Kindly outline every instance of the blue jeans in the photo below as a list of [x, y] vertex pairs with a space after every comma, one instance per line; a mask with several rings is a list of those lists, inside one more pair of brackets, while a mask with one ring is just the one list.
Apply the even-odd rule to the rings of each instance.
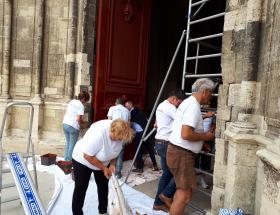
[[171, 198], [172, 198], [175, 193], [176, 189], [176, 185], [174, 179], [174, 178], [167, 165], [166, 156], [167, 149], [168, 145], [167, 142], [159, 141], [161, 140], [156, 140], [155, 145], [155, 149], [157, 153], [160, 157], [161, 161], [161, 167], [163, 171], [162, 175], [159, 181], [158, 188], [155, 199], [154, 204], [155, 205], [160, 205], [164, 204], [159, 198], [159, 196], [161, 193], [165, 195], [166, 197]]
[[122, 149], [117, 159], [116, 164], [116, 174], [120, 174], [123, 167], [123, 163], [124, 151], [125, 147], [123, 144]]
[[[138, 153], [136, 157], [136, 161], [135, 166], [137, 169], [143, 169], [144, 167], [143, 154], [145, 150], [148, 151], [150, 157], [154, 167], [158, 166], [156, 161], [154, 149], [149, 141], [146, 142], [142, 142], [142, 144]], [[143, 133], [143, 131], [141, 132], [136, 132], [134, 141], [136, 149], [139, 147]]]
[[76, 129], [69, 125], [65, 124], [63, 124], [63, 128], [65, 135], [66, 139], [66, 143], [64, 151], [64, 157], [65, 161], [71, 161], [72, 159], [72, 153], [75, 145], [78, 139], [79, 135], [79, 130]]

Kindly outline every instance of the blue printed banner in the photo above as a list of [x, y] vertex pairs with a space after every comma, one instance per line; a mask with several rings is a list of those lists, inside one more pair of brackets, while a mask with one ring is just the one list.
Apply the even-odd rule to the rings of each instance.
[[21, 161], [19, 155], [16, 153], [10, 153], [9, 155], [13, 166], [15, 171], [16, 176], [23, 192], [23, 194], [26, 200], [27, 205], [31, 214], [32, 215], [42, 215], [42, 212], [35, 195], [31, 185], [29, 181], [23, 166], [24, 165]]

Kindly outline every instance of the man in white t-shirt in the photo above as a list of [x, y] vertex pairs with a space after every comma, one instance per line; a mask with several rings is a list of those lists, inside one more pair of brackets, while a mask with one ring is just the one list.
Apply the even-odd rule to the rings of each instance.
[[73, 215], [79, 215], [84, 214], [82, 210], [86, 193], [92, 172], [93, 173], [97, 187], [98, 205], [99, 214], [107, 215], [108, 199], [108, 184], [109, 178], [115, 171], [115, 165], [116, 159], [122, 148], [122, 142], [131, 142], [134, 135], [133, 129], [130, 127], [130, 123], [120, 119], [115, 120], [103, 120], [93, 123], [81, 140], [78, 141], [73, 151], [73, 161], [75, 184], [72, 201], [72, 209]]
[[173, 176], [168, 167], [166, 161], [166, 154], [168, 143], [168, 139], [170, 135], [172, 130], [173, 120], [174, 120], [177, 108], [180, 104], [186, 97], [185, 92], [178, 89], [179, 90], [174, 90], [170, 92], [168, 98], [159, 104], [156, 111], [156, 122], [157, 132], [155, 138], [155, 149], [157, 153], [160, 157], [161, 163], [161, 168], [163, 172], [159, 181], [158, 187], [153, 207], [154, 210], [162, 210], [167, 212], [169, 210], [172, 200], [174, 194], [176, 190], [175, 180], [174, 182]]
[[123, 98], [117, 98], [115, 102], [115, 106], [110, 107], [108, 112], [107, 115], [108, 119], [113, 120], [117, 119], [121, 119], [126, 121], [130, 121], [130, 111], [124, 106], [124, 102], [125, 103]]
[[214, 139], [214, 134], [212, 131], [204, 132], [202, 115], [201, 112], [201, 105], [208, 104], [211, 100], [213, 91], [216, 85], [213, 81], [207, 78], [200, 78], [192, 86], [192, 96], [182, 102], [178, 108], [176, 114], [173, 124], [172, 132], [169, 138], [169, 143], [167, 151], [167, 164], [174, 177], [176, 185], [176, 190], [173, 201], [170, 208], [170, 215], [179, 215], [183, 214], [184, 208], [191, 200], [192, 194], [192, 190], [196, 188], [196, 179], [194, 165], [195, 162], [194, 155], [200, 152], [204, 141], [208, 141]]
[[[108, 119], [112, 120], [121, 119], [125, 121], [129, 122], [131, 117], [130, 112], [124, 105], [125, 102], [123, 98], [117, 98], [115, 102], [115, 106], [110, 107], [107, 115]], [[123, 143], [123, 147], [118, 157], [116, 165], [116, 176], [117, 178], [121, 178], [121, 172], [123, 165], [124, 148], [125, 148], [124, 144]]]

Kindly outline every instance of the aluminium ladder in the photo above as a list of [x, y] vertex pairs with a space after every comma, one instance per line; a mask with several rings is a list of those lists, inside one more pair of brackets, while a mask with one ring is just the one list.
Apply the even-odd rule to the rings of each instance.
[[[162, 84], [157, 97], [145, 128], [139, 145], [137, 149], [129, 170], [128, 174], [126, 176], [124, 183], [127, 183], [128, 178], [132, 170], [134, 162], [143, 142], [147, 140], [156, 130], [155, 128], [148, 133], [149, 126], [150, 126], [154, 116], [156, 109], [158, 105], [172, 69], [175, 61], [184, 39], [185, 39], [184, 62], [183, 66], [182, 79], [181, 89], [185, 90], [186, 86], [186, 82], [192, 78], [222, 78], [222, 72], [216, 73], [198, 74], [198, 66], [200, 60], [205, 59], [220, 58], [222, 54], [221, 52], [221, 48], [213, 46], [212, 44], [206, 41], [210, 39], [222, 37], [224, 32], [217, 33], [210, 35], [201, 36], [196, 38], [190, 38], [190, 32], [193, 25], [209, 21], [216, 19], [220, 17], [224, 17], [225, 12], [223, 12], [212, 15], [195, 20], [195, 18], [202, 9], [206, 3], [210, 2], [211, 0], [189, 0], [188, 12], [187, 19], [187, 29], [183, 31], [173, 56]], [[204, 46], [218, 52], [204, 55], [200, 55], [200, 48]], [[189, 45], [192, 43], [196, 43], [196, 56], [188, 56], [189, 50]], [[188, 66], [188, 62], [195, 60], [195, 65], [194, 72], [189, 72]], [[200, 169], [196, 169], [197, 171], [208, 175], [213, 177], [213, 174], [206, 171]], [[214, 158], [216, 156], [212, 153], [201, 152], [201, 153]], [[193, 205], [187, 204], [191, 207], [205, 213], [205, 211]], [[211, 194], [202, 190], [198, 190], [208, 196], [211, 196]], [[191, 92], [187, 92], [186, 95], [191, 95]], [[218, 94], [213, 94], [213, 96], [218, 96]], [[212, 4], [215, 1], [212, 0]], [[199, 7], [195, 10], [193, 9]]]
[[[28, 102], [12, 102], [7, 105], [3, 116], [1, 129], [0, 132], [0, 206], [4, 203], [20, 199], [22, 203], [25, 213], [31, 215], [40, 214], [45, 215], [45, 213], [38, 195], [37, 192], [38, 186], [37, 177], [36, 164], [34, 150], [34, 145], [32, 142], [31, 137], [33, 118], [34, 112], [34, 108], [32, 104]], [[2, 138], [6, 120], [9, 108], [13, 106], [24, 106], [22, 107], [30, 106], [30, 117], [29, 122], [28, 141], [26, 153], [22, 155], [25, 159], [24, 163], [20, 154], [15, 152], [11, 153], [4, 153]], [[2, 197], [3, 193], [3, 189], [13, 187], [16, 186], [20, 196], [15, 196], [4, 199]], [[29, 173], [27, 167], [28, 159], [31, 156], [32, 157], [34, 174], [35, 186], [33, 185], [32, 180]], [[3, 174], [12, 172], [15, 183], [3, 184]], [[3, 163], [5, 160], [8, 161], [10, 169], [3, 169]], [[31, 147], [32, 154], [30, 155], [30, 149]], [[1, 215], [1, 207], [0, 208], [0, 215]]]

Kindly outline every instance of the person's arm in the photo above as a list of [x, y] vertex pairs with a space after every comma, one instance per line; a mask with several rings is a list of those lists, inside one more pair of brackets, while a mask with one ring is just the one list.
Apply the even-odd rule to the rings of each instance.
[[83, 157], [91, 164], [102, 170], [105, 176], [105, 177], [109, 178], [111, 175], [111, 171], [107, 167], [103, 165], [104, 164], [95, 157], [97, 156], [92, 156], [88, 155], [85, 153], [83, 153]]
[[81, 127], [82, 128], [87, 128], [88, 126], [88, 122], [83, 120], [83, 115], [78, 115], [76, 118], [76, 120], [79, 124]]
[[116, 164], [117, 158], [113, 159], [110, 161], [109, 171], [110, 169], [111, 173], [115, 173], [116, 171]]
[[194, 128], [190, 126], [184, 125], [182, 125], [181, 134], [182, 139], [192, 141], [206, 141], [214, 139], [214, 133], [210, 131], [209, 131], [205, 133], [199, 133], [195, 132]]

